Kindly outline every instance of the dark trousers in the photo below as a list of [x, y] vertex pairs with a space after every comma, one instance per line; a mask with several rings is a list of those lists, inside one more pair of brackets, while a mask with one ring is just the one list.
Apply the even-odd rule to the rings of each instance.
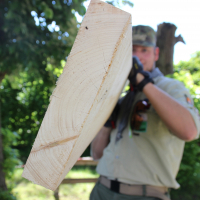
[[136, 196], [121, 194], [114, 192], [107, 188], [103, 185], [101, 183], [97, 182], [90, 195], [90, 200], [160, 200], [159, 198], [151, 197], [140, 196]]

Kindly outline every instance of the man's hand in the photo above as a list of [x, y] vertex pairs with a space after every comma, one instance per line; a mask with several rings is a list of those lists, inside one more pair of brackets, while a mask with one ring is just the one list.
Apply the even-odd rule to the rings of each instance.
[[[137, 58], [139, 57], [133, 56], [132, 59], [132, 68], [128, 78], [133, 87], [134, 87], [138, 86], [136, 87], [140, 90], [138, 91], [142, 91], [144, 86], [148, 83], [150, 82], [153, 83], [153, 81], [150, 76], [150, 73], [148, 72], [143, 70], [143, 66], [139, 59]], [[140, 77], [141, 82], [139, 81], [138, 83], [137, 76], [139, 74], [143, 75], [144, 79]]]
[[139, 57], [133, 56], [132, 59], [132, 68], [131, 70], [128, 78], [133, 86], [136, 86], [137, 82], [136, 84], [136, 78], [137, 74], [143, 71], [143, 66], [139, 59], [137, 58]]

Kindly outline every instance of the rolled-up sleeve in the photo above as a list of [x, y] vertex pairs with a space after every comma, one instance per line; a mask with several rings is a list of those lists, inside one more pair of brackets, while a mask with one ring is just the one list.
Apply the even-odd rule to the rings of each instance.
[[199, 112], [197, 108], [195, 108], [193, 100], [190, 93], [188, 89], [186, 89], [183, 83], [177, 80], [171, 79], [165, 79], [164, 83], [162, 83], [162, 80], [159, 84], [158, 82], [158, 87], [159, 87], [171, 96], [176, 100], [182, 105], [186, 108], [187, 108], [191, 115], [195, 123], [197, 130], [197, 134], [195, 138], [196, 139], [199, 137], [200, 133], [200, 117]]

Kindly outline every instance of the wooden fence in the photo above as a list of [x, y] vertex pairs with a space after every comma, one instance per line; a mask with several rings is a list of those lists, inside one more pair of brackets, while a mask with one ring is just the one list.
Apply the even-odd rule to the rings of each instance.
[[[61, 184], [67, 184], [84, 183], [90, 183], [97, 182], [98, 178], [83, 178], [79, 179], [67, 178], [68, 179], [64, 179]], [[98, 162], [99, 161], [95, 161], [90, 157], [82, 157], [84, 158], [80, 158], [76, 163], [75, 166], [96, 166]], [[59, 186], [54, 192], [54, 194], [55, 200], [59, 200]]]

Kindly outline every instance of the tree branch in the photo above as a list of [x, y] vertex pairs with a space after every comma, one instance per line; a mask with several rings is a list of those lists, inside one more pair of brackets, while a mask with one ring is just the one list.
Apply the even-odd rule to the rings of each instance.
[[182, 36], [180, 35], [176, 37], [175, 38], [175, 45], [177, 42], [181, 42], [185, 44], [186, 44]]

